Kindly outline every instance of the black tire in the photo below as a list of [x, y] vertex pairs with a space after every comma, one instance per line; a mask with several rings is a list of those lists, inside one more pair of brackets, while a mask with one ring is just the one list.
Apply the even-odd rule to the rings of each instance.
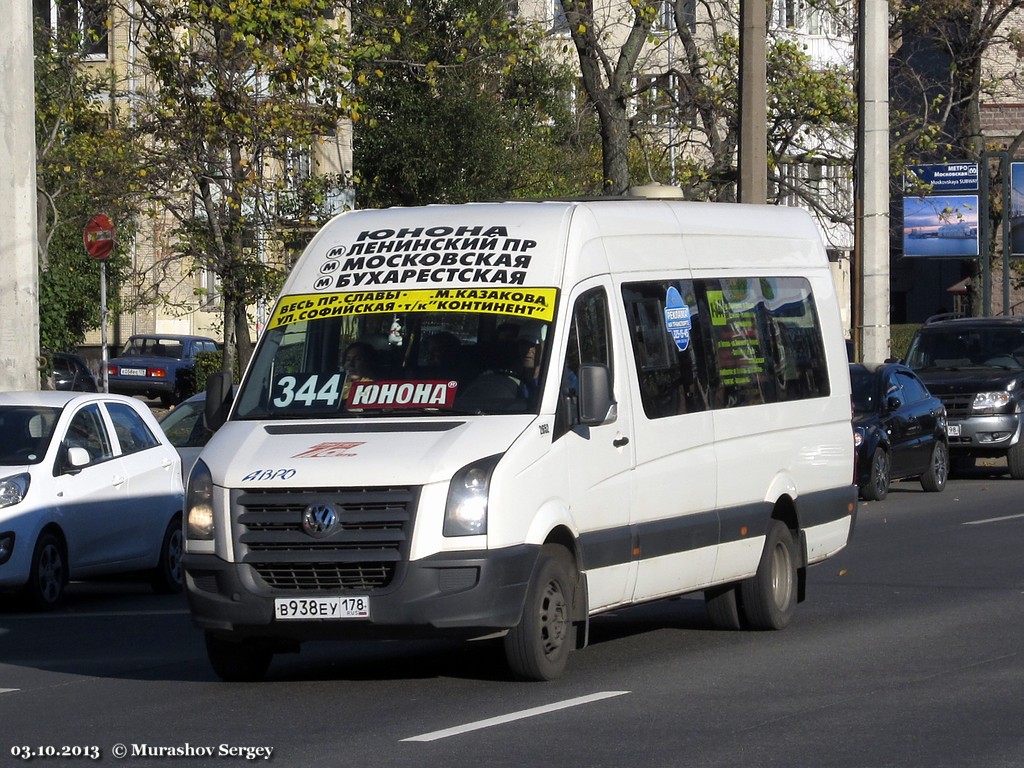
[[779, 630], [787, 626], [793, 618], [798, 600], [798, 567], [796, 542], [790, 529], [780, 521], [772, 519], [767, 532], [764, 549], [755, 575], [740, 584], [740, 604], [741, 618], [750, 629], [761, 630]]
[[508, 665], [515, 674], [524, 679], [540, 681], [552, 680], [560, 676], [566, 666], [568, 655], [573, 646], [572, 610], [576, 581], [576, 571], [572, 557], [562, 546], [545, 545], [541, 550], [527, 593], [522, 617], [519, 623], [508, 632], [504, 639], [504, 649]]
[[891, 481], [891, 464], [888, 452], [884, 448], [878, 447], [872, 455], [870, 474], [868, 482], [861, 490], [862, 497], [867, 500], [879, 501], [884, 499], [888, 493]]
[[183, 589], [184, 581], [184, 572], [182, 564], [182, 559], [184, 540], [181, 516], [175, 516], [168, 525], [163, 537], [158, 565], [153, 575], [152, 581], [154, 589], [159, 592], [167, 594], [179, 593]]
[[739, 589], [735, 584], [710, 588], [704, 591], [705, 604], [711, 624], [715, 629], [726, 630], [739, 630], [743, 627], [739, 607], [738, 593]]
[[62, 542], [52, 534], [43, 532], [38, 539], [33, 553], [29, 580], [25, 588], [25, 593], [31, 605], [38, 610], [53, 610], [61, 603], [68, 578], [68, 574], [65, 551]]
[[1020, 442], [1010, 447], [1007, 452], [1007, 464], [1010, 475], [1012, 479], [1019, 480], [1024, 479], [1024, 442]]
[[927, 492], [941, 492], [945, 487], [949, 474], [949, 457], [948, 448], [944, 442], [938, 440], [933, 447], [928, 470], [921, 476], [920, 481], [923, 489]]
[[973, 457], [952, 454], [950, 460], [950, 477], [961, 477], [974, 469], [976, 461]]
[[268, 644], [252, 639], [248, 639], [237, 642], [226, 640], [208, 632], [205, 635], [205, 643], [209, 661], [215, 673], [225, 682], [256, 682], [263, 679], [273, 658], [273, 653]]

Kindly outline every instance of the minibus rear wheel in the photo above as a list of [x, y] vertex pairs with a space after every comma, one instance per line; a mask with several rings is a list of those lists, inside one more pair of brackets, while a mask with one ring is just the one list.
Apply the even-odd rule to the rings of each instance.
[[525, 679], [542, 681], [555, 679], [563, 673], [573, 642], [572, 610], [576, 580], [574, 561], [567, 550], [561, 546], [549, 544], [542, 547], [528, 590], [521, 620], [504, 638], [504, 646], [507, 663], [515, 674]]
[[793, 618], [798, 600], [798, 579], [797, 548], [792, 532], [783, 522], [773, 519], [769, 524], [763, 552], [755, 575], [740, 584], [740, 605], [747, 627], [756, 630], [777, 630], [786, 627]]

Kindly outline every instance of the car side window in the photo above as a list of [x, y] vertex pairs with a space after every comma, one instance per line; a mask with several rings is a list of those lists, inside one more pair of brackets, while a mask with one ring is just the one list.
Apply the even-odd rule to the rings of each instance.
[[929, 395], [922, 382], [913, 376], [900, 371], [897, 375], [901, 385], [906, 402], [911, 403], [920, 401], [926, 399]]
[[89, 456], [89, 464], [98, 462], [113, 456], [110, 440], [103, 422], [98, 404], [91, 404], [78, 411], [73, 418], [69, 426], [65, 441], [67, 447], [76, 447], [85, 449]]
[[131, 454], [158, 445], [159, 442], [139, 415], [129, 406], [119, 403], [108, 403], [106, 407], [113, 423], [116, 436], [120, 445], [122, 454]]

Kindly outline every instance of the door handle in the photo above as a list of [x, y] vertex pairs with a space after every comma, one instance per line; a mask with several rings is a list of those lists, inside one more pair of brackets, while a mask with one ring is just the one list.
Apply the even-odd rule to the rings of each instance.
[[119, 487], [125, 483], [126, 478], [122, 476], [114, 476], [112, 484], [115, 487]]
[[624, 436], [613, 440], [613, 446], [617, 448], [623, 447], [629, 443], [629, 438]]

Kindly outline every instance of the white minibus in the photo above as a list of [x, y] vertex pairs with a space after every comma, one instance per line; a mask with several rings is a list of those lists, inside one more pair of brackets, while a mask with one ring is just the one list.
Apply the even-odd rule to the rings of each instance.
[[823, 245], [808, 213], [794, 208], [639, 199], [507, 202], [353, 211], [334, 217], [310, 242], [290, 275], [232, 402], [226, 376], [211, 377], [206, 414], [215, 432], [188, 479], [184, 564], [190, 609], [216, 673], [226, 680], [259, 680], [277, 652], [294, 651], [307, 639], [498, 636], [515, 676], [543, 681], [562, 674], [570, 651], [586, 646], [590, 620], [602, 611], [702, 591], [712, 626], [776, 630], [788, 625], [805, 593], [807, 568], [842, 550], [850, 539], [857, 510], [848, 366], [837, 298]]

